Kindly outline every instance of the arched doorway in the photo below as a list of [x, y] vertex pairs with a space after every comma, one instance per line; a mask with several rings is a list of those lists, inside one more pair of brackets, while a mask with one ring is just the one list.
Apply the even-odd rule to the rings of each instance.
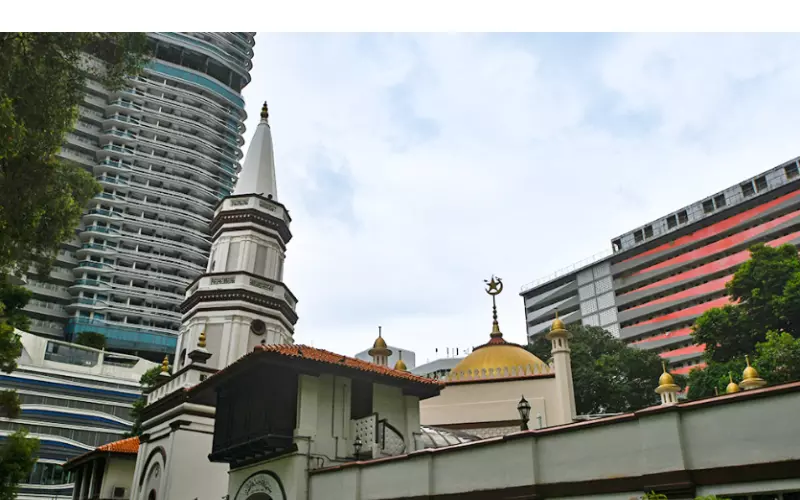
[[151, 490], [148, 496], [148, 499], [146, 500], [157, 500], [156, 494], [155, 490]]

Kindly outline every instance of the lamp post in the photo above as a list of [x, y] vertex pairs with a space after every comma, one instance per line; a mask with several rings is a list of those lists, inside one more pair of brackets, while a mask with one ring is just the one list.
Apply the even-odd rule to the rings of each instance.
[[363, 444], [359, 436], [356, 436], [356, 437], [353, 443], [354, 448], [355, 458], [358, 459], [362, 445]]
[[523, 395], [517, 406], [518, 411], [521, 419], [521, 430], [528, 430], [528, 425], [530, 414], [531, 407], [528, 401], [524, 397]]

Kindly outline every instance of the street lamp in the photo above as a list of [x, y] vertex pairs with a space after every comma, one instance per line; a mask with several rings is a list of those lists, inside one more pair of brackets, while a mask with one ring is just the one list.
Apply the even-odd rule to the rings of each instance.
[[524, 394], [517, 406], [518, 411], [521, 419], [521, 430], [528, 430], [528, 425], [530, 414], [531, 407], [528, 401], [524, 398]]
[[355, 455], [356, 460], [359, 457], [361, 448], [362, 448], [362, 444], [363, 444], [359, 436], [356, 436], [356, 437], [353, 443]]

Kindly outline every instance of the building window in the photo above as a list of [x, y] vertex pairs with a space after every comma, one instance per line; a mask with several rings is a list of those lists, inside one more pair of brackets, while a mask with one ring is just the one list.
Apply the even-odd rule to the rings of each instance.
[[741, 190], [744, 197], [748, 197], [754, 195], [755, 191], [752, 182], [750, 182], [740, 185]]
[[644, 228], [644, 237], [647, 238], [651, 238], [653, 235], [653, 229], [651, 225], [649, 225]]
[[787, 179], [793, 179], [799, 176], [800, 174], [799, 170], [798, 172], [798, 167], [796, 163], [791, 163], [793, 164], [788, 165], [784, 168]]
[[642, 230], [639, 230], [634, 232], [634, 239], [635, 243], [640, 243], [642, 240], [643, 242], [644, 236]]
[[619, 240], [615, 240], [612, 242], [612, 246], [613, 252], [617, 252], [621, 250], [622, 249], [621, 240], [617, 239]]
[[709, 213], [713, 212], [715, 208], [713, 200], [709, 199], [709, 200], [704, 201], [702, 205], [704, 213], [708, 214]]
[[232, 271], [236, 269], [238, 264], [239, 251], [241, 243], [239, 242], [232, 242], [229, 246], [226, 264], [226, 271]]
[[680, 224], [686, 224], [688, 221], [688, 216], [687, 211], [683, 210], [677, 214], [678, 222]]
[[667, 225], [668, 229], [672, 229], [676, 227], [677, 225], [677, 219], [675, 215], [670, 215], [672, 216], [667, 217], [666, 222], [667, 220]]
[[762, 176], [755, 179], [755, 185], [758, 192], [760, 192], [768, 189], [768, 184], [765, 176]]
[[724, 193], [719, 195], [715, 196], [713, 200], [715, 205], [716, 209], [720, 209], [722, 207], [726, 206], [726, 201]]

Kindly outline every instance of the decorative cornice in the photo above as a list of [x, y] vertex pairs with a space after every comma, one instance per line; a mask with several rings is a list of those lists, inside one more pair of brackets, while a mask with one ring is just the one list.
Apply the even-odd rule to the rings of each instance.
[[286, 221], [278, 217], [273, 216], [252, 208], [224, 211], [215, 215], [210, 224], [209, 231], [215, 240], [222, 231], [225, 224], [235, 224], [250, 223], [265, 228], [271, 229], [277, 232], [281, 238], [283, 243], [287, 243], [293, 238]]
[[[198, 306], [202, 303], [208, 303], [232, 301], [240, 301], [266, 308], [276, 310], [283, 314], [292, 326], [297, 322], [298, 316], [286, 300], [269, 296], [246, 290], [236, 289], [222, 289], [218, 290], [197, 291], [193, 294], [181, 304], [180, 309], [181, 313], [186, 314], [194, 308]], [[228, 306], [223, 309], [235, 310], [233, 309], [243, 309], [235, 306]], [[213, 310], [212, 308], [206, 307], [199, 307], [198, 310]], [[188, 320], [193, 314], [183, 318], [184, 321]], [[264, 315], [262, 311], [255, 311], [257, 314]]]

